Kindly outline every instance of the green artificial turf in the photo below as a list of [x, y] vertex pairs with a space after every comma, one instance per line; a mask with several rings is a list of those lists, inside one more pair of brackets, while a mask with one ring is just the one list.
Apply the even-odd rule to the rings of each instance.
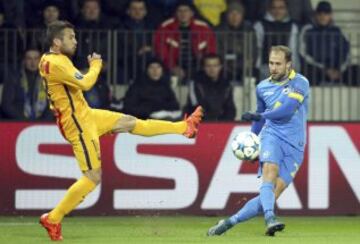
[[[63, 235], [64, 239], [63, 243], [127, 243], [221, 243], [300, 243], [304, 244], [309, 243], [342, 243], [346, 244], [351, 243], [360, 243], [360, 217], [282, 217], [281, 219], [286, 225], [285, 230], [281, 233], [277, 233], [275, 237], [268, 237], [264, 235], [264, 223], [262, 218], [257, 218], [236, 226], [223, 236], [211, 237], [206, 236], [206, 230], [220, 219], [213, 217], [180, 216], [160, 217], [141, 216], [125, 217], [80, 217], [76, 216], [66, 218], [63, 222]], [[23, 243], [27, 244], [34, 243], [50, 243], [45, 231], [38, 223], [38, 218], [32, 217], [0, 217], [0, 243]]]

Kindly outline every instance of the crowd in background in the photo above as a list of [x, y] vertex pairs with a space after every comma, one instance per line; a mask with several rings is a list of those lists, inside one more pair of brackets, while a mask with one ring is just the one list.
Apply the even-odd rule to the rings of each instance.
[[[232, 95], [232, 81], [242, 85], [244, 77], [255, 77], [259, 81], [267, 76], [268, 48], [273, 45], [288, 45], [293, 51], [294, 68], [309, 77], [311, 85], [330, 84], [357, 84], [354, 80], [348, 78], [358, 76], [350, 64], [350, 43], [333, 20], [333, 10], [330, 2], [322, 1], [313, 9], [310, 0], [115, 0], [27, 0], [9, 1], [1, 0], [0, 5], [0, 47], [7, 47], [0, 57], [0, 74], [0, 81], [3, 85], [1, 109], [3, 118], [22, 120], [26, 119], [33, 120], [53, 119], [47, 105], [46, 94], [42, 86], [37, 66], [42, 52], [47, 48], [44, 39], [46, 27], [56, 20], [67, 20], [74, 24], [77, 30], [86, 30], [78, 34], [78, 50], [74, 60], [75, 65], [83, 72], [87, 70], [86, 56], [93, 51], [100, 52], [105, 62], [103, 73], [93, 89], [84, 94], [90, 106], [98, 108], [109, 108], [112, 99], [106, 77], [109, 44], [107, 40], [108, 30], [117, 30], [118, 83], [131, 84], [123, 99], [111, 108], [143, 118], [178, 119], [198, 105], [205, 107], [205, 121], [233, 120], [235, 116], [235, 108]], [[186, 106], [181, 109], [171, 86], [173, 77], [189, 87], [189, 93]], [[13, 70], [4, 63], [21, 63], [21, 68]], [[16, 30], [14, 35], [5, 36], [8, 29]], [[37, 29], [31, 33], [25, 30]], [[19, 52], [22, 56], [12, 55]], [[126, 76], [127, 82], [121, 79]]]

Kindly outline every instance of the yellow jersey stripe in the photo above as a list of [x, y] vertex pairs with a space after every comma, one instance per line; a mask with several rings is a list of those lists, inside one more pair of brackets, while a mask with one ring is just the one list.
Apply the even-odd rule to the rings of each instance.
[[301, 104], [302, 103], [304, 99], [303, 95], [300, 94], [295, 92], [292, 92], [288, 94], [288, 97], [291, 98], [298, 100]]

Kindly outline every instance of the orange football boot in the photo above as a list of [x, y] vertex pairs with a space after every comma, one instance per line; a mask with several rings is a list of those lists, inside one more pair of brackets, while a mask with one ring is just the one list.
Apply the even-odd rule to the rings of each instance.
[[61, 223], [55, 224], [49, 222], [48, 217], [49, 214], [47, 212], [40, 217], [40, 223], [47, 231], [49, 236], [52, 241], [59, 241], [63, 240], [62, 234], [61, 231]]
[[185, 116], [185, 119], [184, 119], [187, 124], [187, 126], [186, 131], [182, 134], [185, 136], [189, 138], [193, 138], [197, 135], [198, 131], [198, 127], [202, 119], [203, 115], [203, 108], [200, 106], [198, 106], [193, 113], [189, 116]]

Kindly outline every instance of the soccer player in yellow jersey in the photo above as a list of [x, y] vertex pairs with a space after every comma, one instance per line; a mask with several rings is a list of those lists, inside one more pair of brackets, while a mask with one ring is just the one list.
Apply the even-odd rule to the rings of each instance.
[[101, 181], [101, 163], [99, 137], [105, 134], [112, 133], [128, 132], [136, 135], [151, 136], [165, 134], [181, 134], [189, 138], [195, 137], [197, 133], [199, 124], [203, 115], [202, 108], [198, 107], [190, 116], [183, 121], [177, 122], [172, 122], [157, 120], [141, 120], [129, 115], [109, 111], [90, 108], [83, 96], [83, 91], [89, 90], [95, 83], [102, 67], [101, 55], [94, 53], [88, 56], [89, 70], [86, 74], [82, 74], [72, 63], [71, 58], [75, 53], [77, 44], [73, 25], [64, 21], [56, 21], [47, 28], [47, 40], [50, 46], [50, 51], [42, 56], [39, 66], [51, 107], [56, 117], [59, 128], [64, 138], [72, 145], [73, 151], [83, 175], [68, 190], [64, 197], [51, 212], [43, 214], [40, 218], [40, 223], [47, 231], [51, 240], [62, 240], [61, 223], [63, 217], [75, 208]]

